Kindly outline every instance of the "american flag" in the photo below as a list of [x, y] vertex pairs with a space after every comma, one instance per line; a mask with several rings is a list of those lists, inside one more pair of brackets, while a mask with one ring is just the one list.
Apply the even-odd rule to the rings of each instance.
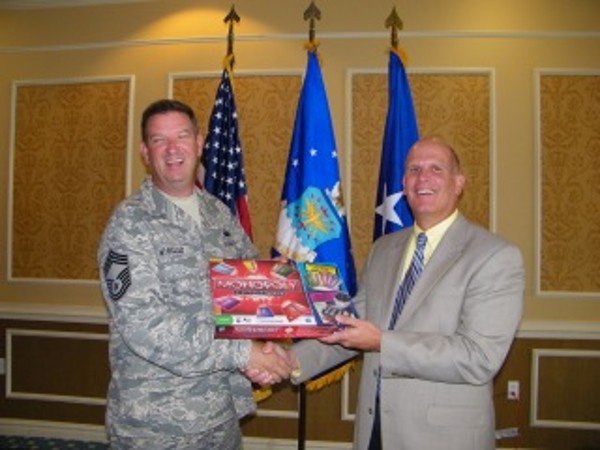
[[233, 89], [228, 71], [224, 70], [220, 84], [217, 90], [216, 97], [210, 120], [202, 157], [202, 163], [204, 167], [204, 179], [202, 184], [206, 190], [218, 198], [229, 207], [233, 214], [237, 215], [241, 224], [248, 236], [252, 239], [252, 232], [247, 199], [247, 188], [246, 184], [242, 150], [239, 134], [238, 121]]

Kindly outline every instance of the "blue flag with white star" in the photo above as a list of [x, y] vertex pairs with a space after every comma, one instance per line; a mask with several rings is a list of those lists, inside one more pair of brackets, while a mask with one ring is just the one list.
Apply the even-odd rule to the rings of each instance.
[[388, 73], [388, 108], [382, 150], [375, 213], [374, 240], [381, 236], [411, 225], [413, 221], [413, 217], [403, 191], [403, 185], [402, 181], [406, 157], [411, 147], [419, 138], [418, 128], [408, 78], [401, 60], [396, 51], [392, 50], [390, 53]]
[[232, 213], [237, 216], [247, 235], [252, 239], [252, 232], [247, 199], [247, 191], [242, 150], [239, 134], [238, 121], [233, 89], [227, 69], [223, 71], [221, 82], [218, 88], [210, 120], [202, 157], [202, 163], [204, 167], [204, 179], [202, 183], [205, 189], [218, 198], [229, 207]]
[[348, 292], [353, 296], [356, 291], [356, 275], [347, 222], [344, 210], [337, 155], [337, 151], [326, 93], [316, 52], [309, 50], [307, 69], [298, 105], [281, 200], [282, 205], [274, 250], [280, 254], [296, 261], [333, 262], [338, 266]]

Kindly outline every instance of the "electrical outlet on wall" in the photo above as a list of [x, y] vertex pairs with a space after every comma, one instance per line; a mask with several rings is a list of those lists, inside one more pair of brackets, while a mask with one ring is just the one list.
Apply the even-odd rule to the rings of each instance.
[[507, 395], [507, 399], [510, 400], [519, 400], [520, 396], [520, 385], [519, 381], [513, 380], [508, 381]]

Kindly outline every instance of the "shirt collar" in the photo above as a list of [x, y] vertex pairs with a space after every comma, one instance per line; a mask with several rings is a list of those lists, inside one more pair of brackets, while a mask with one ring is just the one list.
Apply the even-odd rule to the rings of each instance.
[[425, 231], [422, 229], [415, 223], [413, 229], [413, 242], [415, 242], [419, 233], [424, 232], [427, 237], [427, 244], [425, 248], [425, 261], [428, 261], [429, 258], [434, 251], [446, 232], [456, 219], [458, 216], [458, 209], [454, 209], [456, 210], [445, 219], [439, 223]]

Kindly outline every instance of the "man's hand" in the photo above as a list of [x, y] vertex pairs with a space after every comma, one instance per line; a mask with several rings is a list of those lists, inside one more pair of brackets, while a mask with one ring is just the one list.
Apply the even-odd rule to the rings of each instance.
[[329, 344], [339, 344], [345, 347], [365, 351], [380, 351], [382, 334], [381, 330], [376, 326], [370, 322], [352, 317], [341, 315], [337, 315], [336, 320], [342, 327], [330, 335], [318, 339], [322, 342]]
[[275, 384], [289, 378], [291, 373], [295, 367], [295, 361], [292, 360], [291, 354], [280, 346], [272, 342], [262, 343], [253, 341], [250, 359], [248, 367], [242, 372], [253, 382], [263, 386]]

